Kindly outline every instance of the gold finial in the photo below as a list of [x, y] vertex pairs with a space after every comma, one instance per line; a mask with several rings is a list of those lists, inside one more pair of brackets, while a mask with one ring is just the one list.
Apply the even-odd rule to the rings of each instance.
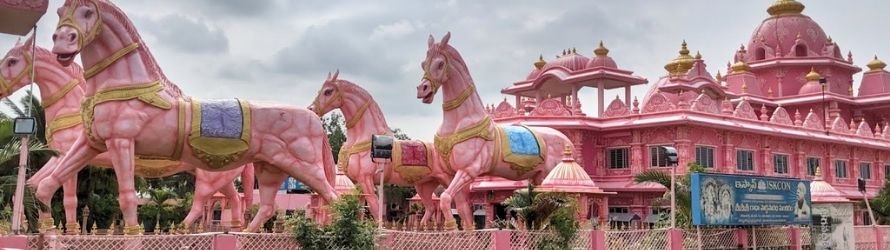
[[817, 177], [821, 177], [822, 175], [821, 171], [821, 167], [820, 166], [816, 166], [815, 172], [815, 176]]
[[697, 60], [703, 59], [702, 58], [702, 54], [701, 56], [700, 51], [696, 51], [696, 54], [694, 58]]
[[567, 143], [564, 147], [564, 150], [563, 155], [567, 157], [571, 157], [573, 154], [572, 146], [568, 144]]
[[750, 70], [750, 66], [743, 61], [741, 60], [731, 66], [733, 73], [740, 73], [747, 72]]
[[848, 92], [850, 96], [853, 96], [854, 92], [853, 86], [851, 84], [848, 89]]
[[803, 4], [794, 0], [776, 0], [769, 8], [768, 6], [767, 12], [772, 16], [786, 15], [797, 14], [801, 14], [805, 7]]
[[604, 46], [603, 41], [599, 41], [599, 46], [594, 50], [594, 54], [597, 56], [607, 56], [609, 52], [609, 50], [605, 47]]
[[884, 69], [887, 65], [887, 64], [880, 60], [879, 60], [877, 56], [875, 55], [873, 60], [868, 63], [867, 66], [868, 68], [869, 66], [870, 71], [879, 71]]
[[829, 35], [827, 39], [827, 43], [829, 44], [833, 44], [833, 40], [831, 36]]
[[541, 69], [546, 65], [546, 61], [544, 61], [542, 53], [540, 56], [539, 54], [539, 59], [534, 64], [535, 67], [540, 70]]
[[577, 54], [576, 50], [577, 49], [573, 47], [572, 50], [572, 54]]
[[808, 81], [818, 81], [821, 77], [821, 75], [817, 73], [814, 69], [814, 67], [811, 67], [811, 71], [805, 76]]
[[721, 73], [719, 69], [715, 77], [717, 79], [715, 79], [718, 83], [722, 82], [722, 78], [723, 78]]
[[743, 81], [742, 87], [741, 85], [742, 91], [743, 93], [747, 93], [748, 86], [746, 80], [744, 83]]
[[768, 93], [768, 97], [773, 97], [773, 90], [771, 86], [768, 90], [767, 95]]
[[563, 50], [562, 53], [563, 56], [566, 55], [566, 50]]
[[677, 57], [663, 67], [671, 74], [680, 74], [685, 73], [692, 68], [695, 58], [689, 55], [689, 52], [685, 38], [681, 44], [681, 48]]

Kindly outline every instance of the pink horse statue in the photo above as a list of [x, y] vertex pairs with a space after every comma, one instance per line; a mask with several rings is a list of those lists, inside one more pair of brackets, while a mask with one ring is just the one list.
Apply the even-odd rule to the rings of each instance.
[[[49, 146], [64, 155], [70, 148], [77, 136], [84, 132], [79, 112], [80, 104], [84, 97], [84, 91], [81, 83], [85, 82], [82, 69], [76, 64], [66, 67], [61, 66], [56, 60], [56, 55], [43, 48], [32, 48], [32, 42], [30, 38], [25, 44], [19, 43], [7, 53], [0, 65], [0, 98], [4, 98], [31, 82], [30, 76], [32, 63], [36, 63], [35, 81], [41, 92], [41, 100], [44, 106], [45, 119], [48, 123], [45, 130]], [[232, 182], [241, 172], [246, 187], [253, 187], [253, 165], [248, 165], [244, 169], [240, 168], [222, 172], [214, 172], [198, 169], [191, 171], [196, 177], [196, 187], [191, 210], [182, 225], [190, 225], [203, 214], [204, 204], [218, 190], [228, 198], [232, 205], [232, 225], [238, 229], [242, 228], [244, 206]], [[135, 175], [151, 178], [156, 178], [177, 173], [182, 169], [192, 169], [184, 167], [182, 163], [159, 160], [145, 160], [141, 159], [136, 162]], [[63, 199], [65, 208], [66, 228], [69, 232], [76, 232], [81, 228], [77, 222], [77, 198], [76, 194], [77, 174], [63, 183]], [[61, 157], [54, 157], [28, 180], [29, 184], [35, 186], [53, 171]], [[110, 159], [107, 154], [100, 154], [89, 163], [94, 166], [111, 167]], [[252, 192], [245, 192], [245, 200], [248, 205], [252, 200]], [[32, 55], [32, 51], [36, 52], [36, 57]]]
[[[381, 221], [381, 217], [375, 187], [380, 181], [376, 163], [372, 162], [370, 154], [371, 135], [393, 135], [377, 103], [365, 89], [347, 80], [338, 79], [339, 70], [333, 76], [329, 74], [309, 109], [321, 116], [335, 109], [340, 109], [346, 121], [347, 133], [347, 140], [340, 149], [338, 164], [341, 172], [354, 181], [361, 187], [366, 202], [373, 216]], [[442, 168], [437, 154], [430, 143], [412, 140], [395, 140], [392, 162], [384, 165], [384, 183], [400, 186], [414, 186], [426, 210], [420, 222], [421, 228], [425, 227], [437, 208], [432, 198], [433, 193], [440, 184], [445, 185], [449, 184], [453, 173], [446, 173]], [[466, 214], [470, 214], [469, 206], [459, 206], [466, 208]], [[462, 219], [471, 221], [472, 217], [464, 217], [462, 212]], [[461, 191], [460, 195], [467, 195]]]
[[338, 198], [332, 185], [335, 173], [333, 158], [319, 117], [306, 109], [276, 105], [254, 103], [236, 99], [220, 100], [201, 100], [184, 96], [176, 85], [167, 79], [134, 27], [123, 11], [107, 0], [68, 0], [59, 11], [60, 21], [53, 36], [54, 46], [53, 51], [62, 65], [69, 65], [79, 53], [85, 69], [85, 100], [80, 109], [85, 131], [79, 136], [53, 172], [38, 184], [36, 195], [41, 202], [48, 205], [53, 193], [61, 186], [61, 180], [67, 180], [98, 154], [108, 151], [119, 183], [119, 200], [125, 225], [125, 233], [132, 234], [139, 232], [136, 210], [137, 199], [133, 183], [136, 157], [179, 160], [191, 167], [213, 171], [226, 171], [248, 163], [255, 163], [257, 179], [260, 185], [260, 210], [245, 230], [254, 231], [274, 214], [274, 200], [277, 189], [288, 174], [306, 184], [329, 202]]
[[[477, 92], [467, 66], [458, 51], [448, 44], [451, 33], [447, 33], [438, 44], [430, 34], [428, 42], [428, 49], [425, 60], [422, 64], [424, 75], [417, 89], [417, 96], [423, 103], [430, 104], [441, 87], [443, 94], [443, 122], [440, 126], [434, 139], [435, 146], [446, 167], [451, 169], [457, 173], [440, 197], [440, 208], [449, 209], [455, 192], [468, 187], [476, 177], [484, 175], [501, 177], [512, 180], [531, 179], [535, 185], [540, 185], [546, 176], [560, 161], [565, 146], [573, 147], [571, 141], [562, 133], [552, 128], [497, 125], [491, 120]], [[446, 218], [446, 226], [453, 229], [455, 225], [453, 218]]]

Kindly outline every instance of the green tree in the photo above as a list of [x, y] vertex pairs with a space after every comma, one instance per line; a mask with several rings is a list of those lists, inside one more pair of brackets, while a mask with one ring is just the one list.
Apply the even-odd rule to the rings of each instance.
[[338, 112], [334, 112], [329, 115], [323, 117], [322, 119], [323, 127], [326, 132], [328, 136], [329, 143], [331, 147], [335, 162], [338, 161], [337, 156], [339, 153], [340, 149], [347, 139], [345, 131], [346, 131], [344, 119], [342, 115]]
[[[683, 228], [689, 228], [692, 224], [692, 218], [691, 213], [692, 206], [691, 183], [691, 173], [702, 172], [706, 172], [706, 168], [694, 162], [688, 164], [689, 171], [685, 174], [680, 176], [676, 176], [675, 188], [676, 212], [676, 226]], [[634, 176], [635, 183], [651, 182], [658, 183], [670, 189], [671, 184], [671, 178], [670, 174], [663, 171], [653, 170], [649, 170], [639, 173]], [[664, 196], [654, 201], [662, 204], [670, 201], [670, 192], [665, 192]], [[669, 225], [668, 217], [662, 217], [657, 224], [659, 226]]]
[[[890, 224], [890, 182], [885, 181], [883, 187], [878, 193], [875, 198], [870, 200], [870, 204], [874, 213], [875, 219], [878, 224], [882, 225], [886, 225]], [[860, 207], [865, 207], [865, 204], [860, 204]]]
[[360, 193], [356, 190], [353, 194], [342, 196], [340, 200], [336, 201], [332, 205], [334, 216], [332, 223], [323, 226], [316, 224], [312, 218], [308, 218], [300, 211], [286, 222], [286, 226], [291, 229], [292, 234], [299, 244], [302, 249], [316, 250], [331, 249], [374, 249], [374, 239], [376, 232], [374, 224], [369, 221], [363, 221], [359, 219], [362, 208], [360, 198]]
[[563, 193], [539, 193], [534, 191], [534, 187], [530, 184], [526, 190], [517, 190], [512, 196], [505, 199], [502, 203], [510, 208], [516, 213], [518, 222], [514, 222], [513, 227], [525, 230], [547, 230], [555, 233], [557, 237], [545, 239], [537, 244], [537, 249], [571, 249], [571, 243], [575, 238], [580, 226], [576, 219], [577, 203], [573, 196]]
[[[176, 209], [179, 205], [178, 196], [171, 188], [153, 188], [153, 189], [149, 189], [147, 194], [149, 199], [147, 203], [141, 206], [138, 210], [140, 219], [142, 222], [146, 231], [150, 231], [157, 232], [161, 231], [174, 221], [173, 215]], [[155, 226], [160, 226], [160, 228], [156, 228]]]

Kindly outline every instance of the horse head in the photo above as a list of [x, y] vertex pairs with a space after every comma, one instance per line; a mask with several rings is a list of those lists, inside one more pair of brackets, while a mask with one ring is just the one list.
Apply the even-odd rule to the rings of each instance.
[[55, 32], [52, 37], [54, 43], [53, 52], [57, 55], [57, 59], [62, 65], [66, 66], [70, 64], [81, 50], [95, 40], [102, 31], [102, 18], [99, 12], [100, 10], [97, 0], [66, 0], [65, 4], [57, 11], [60, 18]]
[[426, 105], [431, 103], [442, 84], [447, 83], [449, 75], [448, 68], [449, 59], [445, 53], [449, 47], [448, 43], [451, 35], [449, 31], [439, 43], [435, 43], [434, 37], [430, 34], [428, 41], [428, 49], [426, 58], [421, 64], [424, 74], [420, 84], [417, 87], [417, 98], [422, 100]]
[[18, 89], [32, 82], [31, 77], [34, 58], [32, 54], [33, 44], [33, 36], [23, 43], [17, 42], [16, 46], [9, 50], [5, 56], [0, 61], [0, 98], [4, 98], [8, 96]]
[[339, 75], [339, 69], [332, 75], [329, 73], [321, 88], [318, 92], [312, 104], [308, 109], [314, 112], [319, 116], [321, 116], [335, 109], [341, 108], [343, 104], [343, 95], [339, 87], [339, 80], [337, 79]]

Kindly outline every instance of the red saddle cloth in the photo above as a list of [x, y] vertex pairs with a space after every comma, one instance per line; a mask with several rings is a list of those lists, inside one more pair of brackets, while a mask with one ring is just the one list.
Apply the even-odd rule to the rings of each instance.
[[401, 165], [408, 166], [429, 166], [428, 162], [427, 151], [426, 145], [420, 141], [408, 140], [400, 141], [401, 157]]

